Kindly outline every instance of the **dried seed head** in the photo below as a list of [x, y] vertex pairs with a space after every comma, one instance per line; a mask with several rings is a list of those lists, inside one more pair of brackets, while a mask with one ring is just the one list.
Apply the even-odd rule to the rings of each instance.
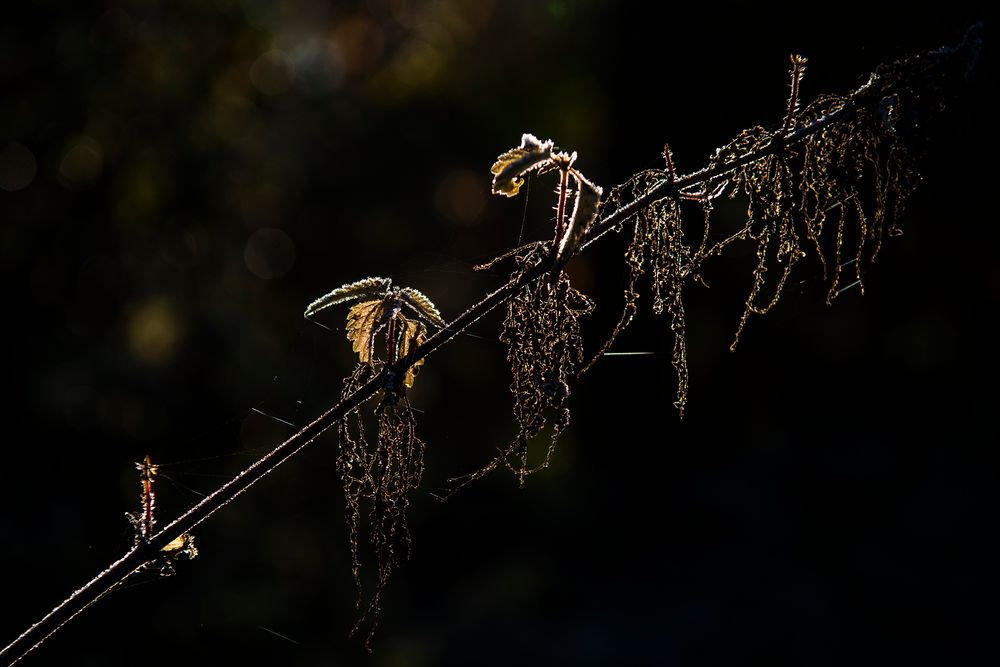
[[[376, 410], [377, 428], [374, 441], [366, 437], [364, 421], [360, 407], [344, 416], [338, 423], [339, 449], [336, 465], [341, 481], [346, 505], [346, 515], [353, 573], [357, 589], [357, 607], [362, 610], [351, 634], [368, 627], [364, 645], [369, 646], [381, 612], [381, 596], [391, 576], [400, 563], [408, 558], [410, 543], [407, 514], [411, 494], [420, 483], [424, 465], [424, 443], [416, 436], [416, 419], [404, 394], [398, 402], [380, 405]], [[367, 603], [363, 605], [362, 570], [362, 542], [368, 539], [368, 552], [375, 562], [375, 578]], [[376, 371], [372, 365], [360, 364], [345, 381], [342, 397], [348, 397], [371, 378]], [[367, 519], [367, 530], [362, 530], [362, 524]]]
[[[570, 390], [569, 384], [583, 359], [583, 343], [579, 320], [593, 310], [594, 302], [571, 286], [568, 278], [562, 273], [555, 277], [551, 286], [541, 281], [531, 282], [520, 288], [509, 300], [500, 340], [508, 346], [507, 359], [511, 363], [512, 381], [510, 388], [514, 398], [514, 413], [519, 432], [513, 441], [500, 449], [496, 457], [480, 469], [467, 475], [449, 480], [449, 488], [444, 491], [445, 496], [501, 467], [509, 468], [523, 485], [526, 476], [546, 467], [560, 435], [569, 424], [570, 416], [568, 401]], [[516, 257], [517, 265], [512, 280], [547, 260], [548, 253], [547, 245], [538, 244]], [[547, 421], [551, 424], [548, 446], [541, 461], [529, 464], [529, 443], [541, 433]]]

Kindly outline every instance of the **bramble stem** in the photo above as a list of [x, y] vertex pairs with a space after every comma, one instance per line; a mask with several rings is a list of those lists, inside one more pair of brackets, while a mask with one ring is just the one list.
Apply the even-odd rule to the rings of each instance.
[[[396, 378], [416, 361], [427, 357], [507, 299], [518, 290], [549, 272], [556, 255], [553, 247], [549, 259], [520, 274], [473, 305], [401, 359], [385, 367], [373, 378], [169, 524], [153, 534], [146, 542], [139, 541], [122, 557], [66, 599], [0, 651], [1, 664], [12, 665], [43, 642], [66, 623], [124, 581], [138, 569], [160, 557], [163, 548], [195, 527], [297, 453], [345, 416], [375, 395], [383, 387], [386, 375], [391, 372]], [[643, 195], [611, 212], [594, 224], [574, 254], [581, 252], [592, 243], [660, 199], [679, 196], [681, 191], [702, 184], [765, 157], [782, 152], [832, 124], [844, 121], [864, 107], [875, 108], [894, 82], [876, 74], [850, 96], [842, 107], [808, 125], [787, 133], [790, 117], [786, 118], [784, 130], [763, 147], [724, 163], [710, 166], [679, 178], [670, 177], [657, 183]], [[933, 51], [921, 57], [945, 59], [962, 50], [977, 26], [972, 26], [960, 46]], [[735, 238], [730, 238], [699, 254], [698, 259], [705, 258]], [[793, 100], [797, 95], [796, 80], [793, 76]]]
[[558, 199], [556, 211], [556, 225], [555, 236], [553, 242], [553, 248], [558, 248], [565, 230], [565, 214], [569, 173], [569, 168], [561, 168]]
[[791, 87], [786, 117], [780, 135], [784, 138], [791, 126], [795, 113], [798, 108], [799, 92], [799, 85], [805, 70], [805, 64], [808, 60], [801, 56], [793, 54], [790, 58], [792, 64], [791, 77]]

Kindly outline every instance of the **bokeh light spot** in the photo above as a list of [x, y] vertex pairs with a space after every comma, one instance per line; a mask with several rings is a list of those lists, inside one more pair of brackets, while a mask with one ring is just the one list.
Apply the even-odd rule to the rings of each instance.
[[485, 207], [486, 200], [483, 182], [483, 178], [475, 172], [464, 169], [449, 171], [437, 184], [434, 194], [434, 205], [439, 215], [450, 222], [460, 225], [473, 225], [478, 222]]
[[164, 366], [174, 359], [182, 334], [183, 324], [180, 316], [173, 304], [164, 297], [152, 297], [136, 306], [129, 315], [127, 323], [127, 334], [128, 346], [133, 358], [142, 363], [153, 366]]
[[558, 0], [553, 0], [548, 3], [547, 9], [550, 16], [555, 19], [562, 19], [567, 16], [571, 8], [568, 3]]
[[256, 28], [265, 30], [273, 28], [278, 23], [278, 14], [279, 4], [270, 0], [242, 0], [242, 8], [244, 16], [248, 24]]
[[115, 8], [106, 12], [94, 22], [90, 35], [90, 44], [103, 54], [113, 54], [133, 40], [135, 33], [135, 26], [130, 16], [122, 8]]
[[381, 28], [364, 17], [358, 16], [340, 22], [333, 31], [333, 39], [343, 63], [343, 67], [349, 75], [359, 75], [372, 69], [379, 61], [383, 52], [385, 39]]
[[37, 170], [37, 165], [34, 154], [23, 144], [13, 141], [0, 151], [0, 189], [11, 192], [26, 188], [34, 180]]
[[99, 178], [103, 164], [103, 153], [101, 145], [91, 138], [84, 136], [75, 142], [64, 154], [60, 163], [59, 172], [62, 183], [71, 189], [82, 189], [90, 186]]
[[397, 80], [397, 85], [404, 89], [417, 89], [433, 82], [440, 72], [444, 64], [442, 55], [434, 45], [420, 40], [411, 40], [400, 47], [399, 53], [393, 64], [393, 72]]
[[266, 280], [279, 278], [287, 274], [293, 268], [296, 258], [296, 252], [294, 242], [284, 231], [276, 228], [265, 228], [256, 231], [250, 236], [245, 245], [244, 256], [247, 268], [257, 277]]
[[112, 203], [115, 221], [130, 233], [141, 232], [148, 232], [160, 214], [161, 206], [168, 197], [171, 180], [177, 174], [170, 168], [171, 156], [167, 151], [157, 149], [145, 151], [128, 162], [125, 168], [116, 170], [117, 175]]
[[264, 95], [277, 95], [286, 92], [294, 80], [295, 74], [292, 61], [284, 51], [276, 49], [262, 53], [250, 67], [250, 79], [256, 89]]
[[289, 56], [295, 75], [296, 90], [309, 94], [322, 94], [329, 93], [340, 87], [343, 77], [343, 64], [339, 49], [335, 43], [329, 40], [312, 38], [300, 40], [288, 49]]

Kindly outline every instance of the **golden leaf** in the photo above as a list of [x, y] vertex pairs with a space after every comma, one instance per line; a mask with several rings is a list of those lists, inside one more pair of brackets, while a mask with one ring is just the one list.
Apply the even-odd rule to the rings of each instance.
[[194, 536], [188, 533], [184, 533], [171, 541], [161, 549], [164, 554], [172, 558], [176, 558], [182, 556], [192, 560], [197, 556], [198, 551], [195, 545]]
[[[403, 325], [399, 339], [396, 346], [396, 352], [394, 361], [403, 358], [412, 347], [420, 346], [426, 339], [427, 329], [421, 322], [414, 320], [408, 320], [400, 315], [399, 318]], [[424, 359], [418, 359], [406, 371], [404, 378], [404, 385], [408, 388], [412, 387], [420, 366], [424, 365]]]
[[491, 172], [494, 176], [492, 187], [493, 194], [512, 197], [516, 195], [524, 181], [523, 176], [533, 170], [541, 167], [552, 158], [551, 153], [554, 143], [550, 140], [542, 141], [533, 135], [526, 132], [522, 137], [522, 141], [520, 147], [512, 149], [499, 156], [491, 168]]
[[[427, 326], [421, 321], [416, 319], [410, 320], [402, 314], [401, 309], [404, 304], [427, 322], [439, 327], [445, 327], [446, 323], [437, 309], [427, 296], [413, 288], [392, 289], [390, 280], [385, 278], [367, 278], [334, 290], [311, 304], [305, 313], [307, 317], [323, 308], [352, 299], [366, 296], [375, 297], [352, 305], [348, 311], [346, 329], [347, 337], [362, 364], [371, 364], [375, 362], [375, 336], [382, 332], [386, 337], [388, 356], [384, 363], [393, 364], [405, 356], [413, 346], [422, 344], [427, 336]], [[418, 370], [425, 360], [419, 359], [408, 368], [404, 377], [405, 387], [411, 387]]]
[[373, 363], [372, 355], [373, 349], [372, 339], [380, 324], [386, 310], [386, 303], [382, 300], [371, 300], [356, 304], [350, 308], [347, 318], [347, 337], [353, 344], [353, 350], [358, 353], [361, 363]]

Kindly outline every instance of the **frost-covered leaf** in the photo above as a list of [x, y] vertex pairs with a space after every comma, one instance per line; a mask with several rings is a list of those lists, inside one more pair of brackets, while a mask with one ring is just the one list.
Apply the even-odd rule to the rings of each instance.
[[381, 324], [382, 319], [386, 311], [386, 303], [382, 300], [371, 300], [355, 304], [349, 311], [347, 318], [347, 337], [353, 344], [353, 350], [358, 353], [361, 363], [373, 363], [373, 338]]
[[524, 181], [523, 176], [528, 173], [543, 166], [551, 159], [551, 155], [554, 143], [550, 140], [542, 141], [530, 133], [525, 133], [522, 137], [521, 145], [500, 155], [490, 169], [494, 177], [492, 187], [493, 194], [511, 197], [516, 195]]
[[555, 270], [559, 270], [573, 256], [598, 214], [602, 192], [602, 188], [592, 183], [576, 170], [571, 171], [578, 184], [574, 207], [572, 214], [566, 229], [559, 243], [555, 265]]
[[437, 308], [426, 295], [415, 289], [411, 288], [402, 288], [400, 291], [400, 296], [405, 303], [420, 315], [436, 326], [443, 328], [446, 324]]
[[383, 297], [389, 289], [391, 284], [390, 279], [378, 277], [370, 277], [344, 285], [334, 290], [310, 303], [305, 311], [304, 316], [308, 318], [327, 307], [357, 298], [366, 297]]

